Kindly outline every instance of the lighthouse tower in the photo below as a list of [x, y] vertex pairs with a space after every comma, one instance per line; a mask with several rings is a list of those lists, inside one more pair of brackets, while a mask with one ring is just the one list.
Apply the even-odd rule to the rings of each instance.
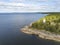
[[46, 23], [46, 19], [43, 19], [43, 23]]

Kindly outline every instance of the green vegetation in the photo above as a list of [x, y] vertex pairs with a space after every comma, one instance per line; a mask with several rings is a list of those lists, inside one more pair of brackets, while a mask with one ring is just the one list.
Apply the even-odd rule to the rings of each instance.
[[[56, 33], [60, 34], [60, 13], [51, 13], [53, 14], [48, 14], [48, 15], [35, 22], [33, 23], [31, 27], [34, 28], [42, 30], [44, 30]], [[45, 23], [44, 21], [45, 19]]]

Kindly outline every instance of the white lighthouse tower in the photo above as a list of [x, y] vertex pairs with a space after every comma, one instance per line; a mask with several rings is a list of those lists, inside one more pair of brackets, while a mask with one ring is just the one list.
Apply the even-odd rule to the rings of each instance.
[[43, 23], [46, 23], [46, 19], [43, 19]]

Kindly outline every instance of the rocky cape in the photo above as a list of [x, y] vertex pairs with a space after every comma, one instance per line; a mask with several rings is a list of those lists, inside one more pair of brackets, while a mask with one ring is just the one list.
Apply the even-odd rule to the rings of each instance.
[[[21, 31], [28, 34], [35, 35], [41, 38], [52, 40], [59, 41], [60, 43], [60, 13], [53, 13], [49, 14], [45, 16], [34, 22], [29, 25], [24, 27], [24, 28], [21, 29]], [[35, 30], [35, 28], [36, 28], [36, 29]], [[42, 30], [43, 29], [45, 30]]]
[[52, 33], [48, 31], [35, 29], [29, 28], [29, 26], [25, 26], [25, 27], [21, 29], [22, 32], [28, 34], [34, 35], [41, 38], [45, 39], [52, 40], [60, 42], [60, 35], [58, 34]]

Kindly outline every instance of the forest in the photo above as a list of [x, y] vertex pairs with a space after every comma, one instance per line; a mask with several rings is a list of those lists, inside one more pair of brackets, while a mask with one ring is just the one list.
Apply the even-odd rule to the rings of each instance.
[[49, 31], [53, 33], [57, 33], [60, 34], [60, 13], [52, 13], [45, 16], [46, 17], [40, 18], [40, 19], [33, 23], [32, 22], [32, 26], [30, 26], [34, 29], [44, 30]]

